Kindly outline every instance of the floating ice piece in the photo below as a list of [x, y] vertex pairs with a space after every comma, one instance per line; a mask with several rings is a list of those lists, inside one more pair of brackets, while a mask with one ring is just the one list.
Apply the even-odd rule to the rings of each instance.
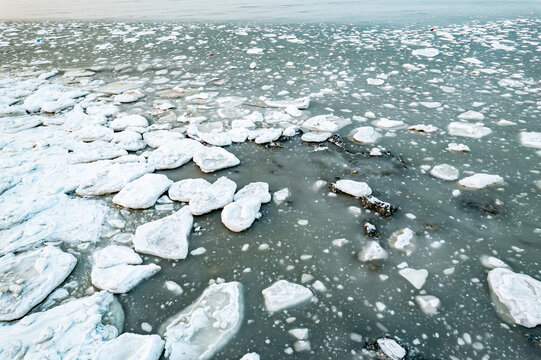
[[83, 163], [88, 163], [93, 162], [98, 160], [102, 160], [113, 159], [122, 156], [128, 155], [128, 152], [117, 145], [102, 141], [96, 141], [89, 143], [81, 143], [76, 145], [78, 145], [71, 156], [70, 161], [72, 164]]
[[260, 215], [259, 210], [261, 206], [260, 200], [256, 197], [251, 198], [249, 197], [245, 197], [237, 201], [227, 204], [222, 211], [221, 218], [222, 223], [230, 230], [236, 232], [241, 232], [249, 228]]
[[299, 117], [303, 115], [302, 111], [297, 108], [297, 107], [293, 105], [290, 105], [285, 108], [285, 112], [290, 115], [294, 117]]
[[482, 255], [480, 260], [483, 265], [484, 266], [489, 269], [502, 268], [509, 268], [509, 267], [506, 263], [499, 259], [491, 256]]
[[441, 107], [441, 103], [439, 102], [420, 102], [418, 103], [426, 108], [431, 109], [432, 109], [436, 108]]
[[154, 165], [157, 170], [170, 169], [174, 169], [179, 167], [190, 161], [194, 156], [195, 153], [206, 150], [207, 148], [197, 141], [190, 139], [181, 139], [168, 142], [158, 148], [151, 153], [148, 158], [148, 163]]
[[99, 140], [110, 141], [113, 137], [114, 131], [106, 126], [98, 125], [88, 125], [90, 126], [85, 126], [76, 131], [75, 134], [78, 139], [85, 142], [91, 142]]
[[392, 120], [385, 118], [380, 118], [380, 119], [373, 121], [372, 124], [376, 127], [384, 129], [392, 129], [402, 127], [404, 124], [404, 122], [399, 120]]
[[201, 140], [209, 144], [216, 146], [227, 146], [231, 145], [232, 141], [231, 136], [229, 133], [225, 132], [216, 133], [198, 132], [197, 136]]
[[138, 133], [132, 130], [125, 130], [114, 134], [111, 142], [128, 151], [137, 151], [142, 149], [146, 147], [146, 142], [143, 141], [142, 136]]
[[269, 187], [267, 183], [263, 182], [254, 182], [245, 186], [234, 195], [234, 201], [240, 201], [244, 199], [248, 199], [255, 198], [261, 203], [266, 203], [270, 202], [271, 198], [269, 191]]
[[0, 321], [10, 321], [20, 318], [28, 313], [31, 309], [42, 301], [58, 286], [66, 279], [76, 265], [77, 260], [73, 255], [64, 252], [53, 246], [47, 246], [40, 249], [15, 255], [11, 253], [0, 258], [0, 308]]
[[240, 360], [260, 360], [260, 357], [257, 353], [253, 352], [252, 353], [248, 353], [243, 356]]
[[154, 166], [150, 164], [140, 163], [118, 163], [105, 166], [103, 170], [99, 171], [93, 176], [83, 181], [76, 190], [76, 193], [81, 196], [98, 196], [117, 192], [121, 190], [130, 182], [146, 174], [154, 171]]
[[193, 160], [200, 168], [202, 172], [208, 173], [227, 168], [232, 167], [240, 164], [240, 160], [233, 154], [222, 148], [218, 147], [205, 147], [205, 148], [197, 152], [193, 156]]
[[523, 132], [521, 133], [520, 134], [520, 141], [523, 146], [531, 147], [541, 149], [541, 132]]
[[278, 206], [289, 198], [291, 194], [288, 188], [285, 188], [275, 192], [273, 195], [273, 200]]
[[481, 121], [484, 119], [484, 115], [481, 113], [473, 110], [469, 110], [465, 112], [458, 115], [458, 119], [464, 120], [477, 121]]
[[334, 184], [332, 185], [335, 189], [355, 197], [364, 197], [372, 194], [372, 189], [368, 185], [368, 184], [364, 182], [360, 182], [352, 180], [344, 179], [346, 180], [339, 180]]
[[415, 125], [408, 127], [408, 130], [411, 131], [423, 133], [433, 133], [439, 131], [439, 128], [435, 127], [437, 126], [430, 125], [419, 124]]
[[117, 294], [122, 293], [127, 293], [145, 279], [152, 276], [158, 272], [162, 268], [156, 264], [140, 265], [120, 264], [115, 266], [104, 268], [96, 266], [93, 267], [91, 273], [91, 278], [92, 284], [98, 288]]
[[381, 247], [381, 245], [376, 241], [371, 241], [364, 246], [362, 250], [359, 254], [358, 257], [360, 261], [365, 262], [379, 261], [387, 259], [388, 255], [387, 251]]
[[98, 91], [106, 94], [113, 95], [117, 95], [122, 93], [126, 91], [132, 90], [138, 88], [140, 85], [136, 83], [132, 82], [114, 82], [105, 85], [99, 88]]
[[498, 81], [498, 85], [504, 87], [516, 88], [520, 88], [524, 86], [524, 83], [520, 81], [513, 79], [509, 78], [505, 78]]
[[170, 198], [175, 201], [189, 202], [196, 194], [206, 192], [211, 185], [209, 182], [203, 179], [185, 179], [174, 183], [169, 189], [168, 194]]
[[279, 139], [282, 134], [282, 129], [276, 128], [268, 128], [264, 129], [261, 129], [257, 130], [257, 135], [254, 140], [256, 144], [263, 144], [272, 142]]
[[332, 136], [332, 132], [306, 132], [308, 133], [304, 133], [301, 137], [301, 140], [305, 142], [317, 142], [317, 143], [326, 141], [328, 139]]
[[493, 186], [503, 185], [504, 181], [502, 177], [498, 175], [495, 175], [478, 173], [473, 175], [460, 180], [459, 179], [459, 183], [463, 188], [474, 190], [478, 190]]
[[92, 358], [92, 360], [158, 360], [163, 352], [164, 342], [159, 335], [142, 335], [131, 333], [125, 333], [114, 339], [105, 343], [104, 343]]
[[262, 293], [264, 298], [267, 311], [274, 312], [282, 310], [305, 302], [311, 299], [313, 296], [312, 292], [306, 287], [284, 280], [278, 280], [269, 287], [262, 290]]
[[378, 139], [382, 137], [382, 135], [376, 131], [373, 127], [369, 126], [364, 126], [356, 129], [355, 134], [354, 132], [353, 139], [357, 142], [358, 142], [362, 144], [370, 144], [374, 143], [379, 140]]
[[97, 115], [101, 116], [108, 117], [115, 115], [119, 112], [119, 110], [117, 106], [110, 104], [99, 104], [95, 105], [92, 105], [87, 107], [85, 112], [89, 115]]
[[406, 354], [406, 350], [395, 341], [396, 340], [385, 338], [377, 339], [377, 343], [383, 353], [392, 360], [401, 360], [405, 358]]
[[269, 100], [265, 100], [265, 104], [270, 107], [283, 108], [294, 107], [299, 110], [304, 110], [308, 108], [310, 104], [310, 97], [302, 97], [304, 98], [300, 98], [292, 100], [283, 100], [279, 101]]
[[247, 54], [256, 55], [260, 55], [264, 53], [264, 49], [260, 48], [258, 48], [254, 47], [247, 50]]
[[390, 236], [389, 241], [390, 246], [395, 249], [404, 253], [409, 256], [413, 251], [415, 247], [414, 240], [414, 234], [412, 230], [408, 228], [404, 228], [395, 232]]
[[142, 258], [129, 247], [116, 245], [110, 245], [100, 249], [93, 253], [93, 263], [96, 267], [101, 268], [106, 268], [113, 267], [119, 265], [125, 264], [138, 265], [142, 263]]
[[541, 323], [541, 282], [527, 275], [523, 274], [515, 273], [508, 269], [502, 268], [497, 268], [490, 271], [488, 275], [488, 283], [493, 303], [501, 317], [507, 321], [526, 327], [531, 328], [535, 327]]
[[154, 131], [150, 131], [143, 134], [143, 139], [147, 144], [149, 146], [153, 148], [157, 148], [170, 142], [174, 142], [176, 140], [184, 138], [184, 135], [178, 132], [173, 131], [161, 130]]
[[424, 313], [428, 315], [432, 315], [436, 314], [441, 303], [439, 299], [435, 296], [429, 295], [420, 295], [415, 297], [415, 299], [417, 303], [423, 312]]
[[454, 152], [469, 152], [470, 150], [470, 149], [467, 145], [463, 144], [449, 143], [446, 149], [446, 150]]
[[140, 115], [133, 114], [131, 115], [127, 115], [116, 118], [108, 124], [110, 128], [116, 131], [121, 131], [126, 129], [130, 127], [146, 127], [149, 125], [148, 120], [144, 117]]
[[165, 341], [165, 357], [174, 360], [202, 360], [209, 359], [234, 337], [241, 325], [243, 316], [243, 308], [242, 285], [236, 281], [226, 283], [210, 285], [195, 302], [177, 314], [163, 326]]
[[73, 107], [76, 103], [74, 99], [68, 98], [60, 98], [54, 101], [46, 102], [45, 102], [41, 104], [41, 112], [49, 114], [54, 114], [60, 112], [65, 109]]
[[468, 58], [465, 58], [461, 61], [475, 65], [481, 65], [483, 62], [475, 58], [471, 58], [472, 57]]
[[302, 128], [309, 131], [331, 132], [336, 132], [345, 126], [350, 124], [351, 120], [335, 116], [331, 114], [321, 115], [310, 118], [302, 124]]
[[451, 122], [448, 126], [448, 130], [450, 135], [467, 137], [474, 138], [480, 138], [489, 134], [493, 131], [492, 130], [479, 124], [474, 124], [459, 122]]
[[410, 268], [407, 268], [399, 270], [399, 274], [414, 286], [418, 290], [422, 288], [425, 282], [428, 275], [428, 271], [425, 269], [420, 269], [418, 270]]
[[159, 174], [146, 174], [141, 177], [127, 184], [118, 194], [113, 197], [113, 202], [118, 205], [128, 208], [137, 209], [144, 209], [152, 207], [160, 196], [170, 187], [173, 182], [167, 176]]
[[24, 130], [36, 127], [44, 123], [45, 118], [41, 116], [27, 115], [28, 116], [6, 117], [2, 118], [2, 122], [0, 124], [0, 130], [5, 133], [12, 134]]
[[297, 339], [300, 340], [304, 340], [308, 339], [309, 331], [309, 329], [307, 328], [296, 328], [288, 331], [289, 334], [293, 336]]
[[439, 54], [439, 50], [434, 48], [426, 48], [422, 49], [417, 49], [412, 51], [412, 54], [415, 56], [434, 57], [438, 55]]
[[103, 291], [96, 294], [60, 305], [44, 312], [34, 313], [15, 323], [6, 324], [0, 327], [0, 341], [1, 357], [5, 359], [42, 359], [46, 358], [69, 359], [90, 359], [103, 344], [117, 336], [121, 332], [124, 320], [124, 314], [120, 305], [113, 294]]
[[441, 164], [433, 167], [430, 172], [431, 175], [437, 178], [448, 181], [453, 181], [458, 179], [459, 174], [459, 170], [452, 166], [447, 164]]
[[188, 236], [192, 228], [193, 222], [193, 217], [187, 205], [178, 211], [169, 216], [138, 226], [132, 241], [137, 252], [148, 254], [171, 260], [177, 260], [186, 258], [188, 251]]
[[234, 195], [237, 187], [236, 183], [226, 177], [221, 177], [204, 191], [198, 191], [190, 198], [189, 202], [190, 210], [193, 215], [202, 215], [221, 208], [233, 201]]
[[378, 86], [383, 84], [384, 82], [384, 80], [379, 78], [367, 78], [366, 80], [368, 85]]

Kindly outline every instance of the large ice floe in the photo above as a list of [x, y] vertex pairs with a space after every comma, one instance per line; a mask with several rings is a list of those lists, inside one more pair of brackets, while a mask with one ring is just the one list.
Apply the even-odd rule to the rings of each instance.
[[186, 258], [188, 250], [188, 236], [191, 230], [193, 222], [193, 217], [187, 205], [173, 214], [160, 219], [139, 226], [132, 240], [134, 247], [137, 252], [158, 256], [162, 258], [174, 260], [182, 259]]
[[0, 359], [4, 360], [19, 359], [42, 359], [46, 358], [55, 359], [92, 359], [97, 350], [110, 340], [114, 339], [122, 330], [124, 319], [124, 312], [113, 294], [103, 291], [88, 297], [77, 299], [43, 312], [34, 313], [17, 322], [0, 324]]
[[505, 320], [525, 327], [532, 328], [541, 324], [541, 282], [527, 275], [517, 273], [505, 268], [497, 268], [490, 271], [488, 275], [488, 283], [492, 297], [493, 302], [498, 312]]
[[152, 207], [163, 193], [167, 191], [173, 182], [167, 176], [160, 174], [146, 174], [141, 177], [127, 184], [118, 194], [113, 197], [113, 202], [118, 205], [128, 208], [137, 209], [144, 209]]
[[309, 300], [314, 296], [311, 290], [301, 285], [290, 282], [286, 280], [278, 280], [270, 286], [262, 290], [266, 309], [270, 312], [275, 312], [294, 306], [301, 304]]
[[242, 323], [244, 308], [242, 290], [242, 285], [236, 281], [227, 283], [215, 284], [210, 285], [195, 302], [179, 313], [175, 315], [163, 325], [163, 335], [165, 339], [165, 357], [174, 360], [184, 360], [209, 359], [227, 343], [238, 331]]
[[142, 335], [130, 333], [125, 333], [103, 344], [92, 358], [92, 360], [158, 360], [163, 352], [164, 342], [159, 335]]
[[141, 265], [142, 259], [130, 248], [124, 246], [110, 245], [97, 251], [93, 255], [93, 259], [94, 263], [92, 268], [91, 275], [92, 284], [98, 288], [109, 291], [113, 293], [126, 293], [146, 278], [150, 277], [160, 271], [161, 267], [155, 264]]
[[76, 265], [77, 259], [72, 255], [52, 246], [47, 246], [40, 249], [26, 252], [15, 255], [11, 253], [0, 258], [0, 321], [8, 321], [20, 318], [43, 300], [58, 286], [66, 279]]

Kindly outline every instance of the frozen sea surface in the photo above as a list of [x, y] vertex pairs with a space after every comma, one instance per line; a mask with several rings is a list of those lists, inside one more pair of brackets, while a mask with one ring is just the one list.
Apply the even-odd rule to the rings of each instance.
[[[224, 176], [237, 184], [237, 191], [252, 182], [267, 182], [271, 194], [287, 187], [291, 195], [285, 200], [261, 204], [259, 218], [245, 232], [232, 233], [221, 222], [221, 210], [194, 217], [186, 259], [176, 261], [140, 254], [143, 265], [156, 264], [162, 269], [127, 293], [116, 296], [125, 311], [124, 332], [153, 335], [170, 318], [194, 303], [211, 283], [234, 282], [242, 283], [243, 313], [241, 326], [214, 358], [236, 359], [255, 351], [264, 359], [371, 359], [384, 349], [402, 352], [393, 342], [376, 340], [386, 337], [405, 348], [410, 359], [517, 359], [541, 358], [541, 329], [515, 325], [500, 317], [492, 302], [487, 276], [492, 267], [503, 267], [540, 279], [541, 225], [540, 19], [518, 18], [513, 20], [466, 23], [435, 28], [408, 26], [399, 29], [368, 25], [232, 25], [186, 23], [90, 22], [0, 22], [0, 241], [4, 251], [23, 252], [51, 242], [77, 257], [77, 265], [64, 283], [30, 313], [35, 313], [96, 292], [90, 281], [93, 253], [112, 244], [128, 247], [138, 226], [171, 215], [185, 205], [161, 195], [145, 211], [123, 208], [113, 203], [114, 194], [82, 198], [74, 190], [100, 178], [106, 188], [116, 192], [125, 183], [111, 178], [121, 163], [146, 163], [153, 151], [176, 166], [172, 169], [154, 171], [174, 181], [199, 177], [211, 183]], [[221, 146], [241, 161], [238, 165], [205, 174], [192, 160], [193, 150], [175, 153], [177, 139], [186, 135], [202, 146]], [[270, 314], [261, 292], [280, 279], [307, 287], [314, 295], [310, 300]], [[360, 199], [336, 191], [337, 180], [365, 182], [373, 193]], [[375, 240], [388, 254], [378, 261], [362, 263], [357, 256]], [[319, 142], [301, 142], [301, 131], [323, 139]], [[152, 182], [137, 191], [167, 192]], [[277, 133], [283, 134], [265, 145], [252, 142]], [[453, 176], [441, 176], [441, 168], [442, 163], [454, 167]], [[288, 331], [308, 328], [307, 338], [297, 338]], [[462, 187], [459, 181], [471, 177], [474, 186]]]

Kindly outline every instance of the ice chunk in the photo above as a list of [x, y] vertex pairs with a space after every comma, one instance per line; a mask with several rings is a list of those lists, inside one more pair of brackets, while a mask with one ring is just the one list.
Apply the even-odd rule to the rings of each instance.
[[112, 267], [123, 264], [127, 264], [138, 265], [142, 263], [141, 257], [137, 254], [130, 248], [125, 246], [114, 245], [110, 245], [97, 251], [93, 255], [93, 263], [96, 267], [103, 268], [107, 268]]
[[108, 166], [106, 165], [103, 170], [99, 171], [93, 176], [83, 181], [76, 190], [76, 193], [81, 196], [95, 196], [108, 194], [118, 192], [130, 182], [141, 177], [145, 174], [150, 173], [154, 171], [154, 166], [149, 164], [141, 163], [115, 163]]
[[470, 148], [466, 145], [463, 144], [449, 143], [446, 149], [446, 150], [454, 152], [469, 152], [470, 150]]
[[160, 271], [161, 267], [155, 264], [141, 265], [120, 264], [110, 267], [104, 268], [94, 265], [91, 272], [91, 278], [92, 284], [98, 288], [114, 293], [127, 293], [145, 279], [152, 276]]
[[76, 265], [77, 259], [72, 255], [64, 252], [53, 246], [47, 246], [40, 249], [26, 252], [15, 255], [11, 253], [0, 258], [0, 321], [11, 321], [22, 317], [43, 300], [58, 286], [66, 279]]
[[121, 131], [126, 129], [130, 127], [146, 127], [149, 125], [148, 120], [144, 117], [140, 115], [133, 114], [131, 115], [127, 115], [119, 117], [110, 122], [109, 125], [110, 128], [116, 131]]
[[158, 360], [163, 352], [164, 342], [159, 335], [142, 335], [131, 333], [125, 333], [114, 339], [103, 344], [91, 360]]
[[376, 241], [371, 241], [365, 245], [361, 251], [358, 256], [359, 260], [363, 262], [367, 262], [378, 261], [387, 259], [388, 255], [387, 251], [381, 247], [381, 245]]
[[372, 189], [368, 185], [368, 184], [364, 182], [360, 182], [352, 180], [344, 179], [346, 180], [339, 180], [334, 184], [332, 185], [335, 189], [355, 197], [364, 197], [372, 194]]
[[113, 159], [122, 156], [128, 155], [128, 152], [117, 145], [102, 141], [96, 141], [89, 143], [81, 143], [77, 145], [72, 154], [70, 159], [70, 163], [88, 163], [100, 160]]
[[255, 182], [249, 184], [245, 186], [235, 194], [234, 199], [236, 201], [238, 201], [249, 198], [254, 198], [258, 199], [260, 203], [266, 203], [270, 202], [271, 198], [269, 191], [269, 187], [267, 183], [263, 182]]
[[107, 127], [100, 125], [88, 125], [81, 128], [74, 133], [80, 141], [90, 142], [98, 140], [109, 141], [113, 138], [114, 131]]
[[248, 353], [243, 356], [240, 360], [260, 360], [260, 357], [257, 353], [253, 352], [252, 353]]
[[481, 125], [459, 122], [451, 122], [448, 126], [448, 130], [450, 135], [467, 137], [474, 138], [480, 138], [489, 134], [493, 131], [488, 128]]
[[362, 144], [371, 144], [376, 142], [382, 135], [376, 131], [373, 127], [369, 126], [364, 126], [356, 129], [355, 134], [354, 132], [353, 139], [357, 142], [358, 142]]
[[520, 134], [520, 141], [523, 146], [531, 147], [541, 149], [541, 132], [523, 132], [521, 133]]
[[474, 190], [478, 190], [493, 186], [503, 185], [504, 181], [502, 177], [498, 175], [485, 174], [481, 173], [475, 173], [477, 174], [459, 180], [459, 184], [464, 188]]
[[300, 340], [304, 340], [308, 339], [309, 331], [309, 329], [307, 328], [296, 328], [288, 331], [289, 334], [293, 336], [297, 339]]
[[459, 173], [458, 169], [450, 165], [446, 164], [441, 164], [433, 167], [430, 172], [431, 175], [437, 178], [448, 181], [453, 181], [457, 179], [458, 179]]
[[372, 122], [372, 124], [376, 127], [384, 129], [393, 129], [401, 127], [404, 125], [404, 122], [399, 120], [391, 120], [386, 118], [382, 118]]
[[103, 344], [116, 337], [121, 332], [124, 320], [124, 314], [120, 305], [113, 294], [104, 291], [96, 294], [60, 305], [44, 312], [32, 314], [17, 322], [0, 326], [0, 354], [3, 359], [42, 359], [46, 358], [67, 359], [90, 359]]
[[439, 54], [439, 50], [438, 50], [434, 48], [425, 48], [423, 49], [417, 49], [412, 51], [412, 54], [416, 56], [433, 57], [437, 56]]
[[399, 270], [399, 274], [414, 286], [418, 290], [422, 288], [428, 276], [428, 271], [425, 269], [420, 269], [418, 270], [410, 268], [407, 268]]
[[196, 194], [206, 192], [211, 185], [209, 182], [203, 179], [185, 179], [174, 183], [169, 189], [168, 194], [171, 199], [177, 201], [185, 202], [189, 202]]
[[330, 138], [333, 134], [330, 132], [306, 132], [308, 133], [304, 133], [301, 137], [301, 140], [305, 142], [323, 142]]
[[147, 143], [143, 141], [141, 134], [138, 133], [132, 130], [125, 130], [114, 134], [111, 142], [115, 144], [128, 151], [137, 151], [145, 148]]
[[138, 88], [140, 85], [136, 83], [132, 82], [114, 82], [103, 86], [98, 89], [98, 91], [106, 94], [113, 95], [117, 95], [122, 93], [126, 91], [132, 90]]
[[262, 292], [264, 299], [267, 311], [274, 312], [282, 310], [305, 302], [311, 299], [313, 296], [312, 292], [306, 287], [284, 280], [278, 280], [269, 287], [264, 289]]
[[458, 119], [465, 120], [477, 121], [481, 121], [484, 119], [484, 115], [481, 113], [473, 110], [469, 110], [465, 112], [458, 115]]
[[416, 125], [415, 125], [408, 127], [408, 130], [411, 131], [422, 133], [433, 133], [439, 131], [439, 130], [436, 126], [430, 125], [418, 124]]
[[430, 295], [420, 295], [415, 297], [415, 299], [417, 303], [423, 312], [424, 313], [428, 315], [432, 315], [436, 314], [440, 305], [440, 301], [437, 297]]
[[169, 169], [175, 169], [190, 161], [197, 152], [203, 151], [207, 148], [197, 141], [190, 139], [181, 139], [166, 143], [155, 150], [148, 156], [148, 163], [154, 165], [158, 170]]
[[129, 208], [136, 209], [145, 209], [153, 206], [161, 195], [166, 192], [173, 182], [167, 176], [159, 174], [146, 174], [141, 177], [127, 184], [118, 194], [113, 197], [113, 202], [118, 205]]
[[147, 144], [149, 146], [153, 148], [158, 148], [161, 146], [173, 141], [184, 138], [184, 135], [178, 132], [173, 131], [161, 130], [157, 130], [155, 131], [150, 131], [143, 134], [143, 139]]
[[252, 224], [260, 215], [259, 210], [261, 206], [260, 200], [256, 197], [252, 198], [246, 197], [228, 204], [224, 208], [221, 214], [221, 222], [230, 230], [236, 232], [240, 232], [249, 228]]
[[285, 188], [275, 192], [273, 195], [273, 200], [278, 206], [289, 198], [291, 194], [288, 188]]
[[198, 192], [191, 197], [189, 202], [190, 210], [193, 215], [201, 215], [221, 208], [233, 201], [234, 195], [237, 187], [236, 183], [226, 177], [221, 177], [204, 191]]
[[243, 301], [241, 284], [237, 282], [227, 282], [229, 283], [214, 284], [210, 285], [195, 302], [183, 310], [162, 326], [165, 339], [165, 357], [174, 360], [198, 360], [209, 359], [225, 345], [237, 332], [241, 326], [243, 315]]
[[490, 271], [488, 275], [488, 283], [493, 303], [501, 317], [507, 321], [526, 327], [531, 328], [535, 327], [541, 323], [541, 282], [527, 275], [516, 273], [508, 269], [502, 268], [497, 268]]
[[395, 341], [396, 340], [385, 338], [377, 339], [377, 343], [383, 353], [392, 360], [401, 360], [405, 358], [406, 354], [406, 350]]
[[198, 165], [203, 172], [208, 173], [227, 168], [232, 167], [240, 164], [240, 160], [233, 154], [222, 148], [218, 147], [209, 147], [201, 150], [195, 153], [193, 157], [193, 161]]
[[279, 101], [265, 100], [266, 105], [270, 107], [283, 108], [294, 107], [299, 110], [304, 110], [308, 108], [310, 104], [310, 97], [302, 97], [304, 98], [300, 98], [292, 100], [285, 100]]
[[397, 250], [405, 253], [409, 256], [413, 251], [415, 246], [413, 240], [414, 242], [414, 234], [412, 230], [408, 228], [404, 228], [395, 232], [390, 236], [389, 241], [390, 246]]
[[193, 222], [193, 217], [187, 205], [171, 215], [158, 220], [141, 225], [137, 227], [135, 235], [132, 239], [133, 244], [136, 251], [142, 253], [158, 256], [165, 259], [177, 260], [186, 258], [188, 250], [188, 236], [192, 228]]
[[302, 128], [306, 130], [311, 131], [329, 132], [333, 133], [339, 130], [345, 126], [350, 124], [352, 120], [343, 118], [330, 114], [325, 115], [319, 115], [308, 119], [302, 124]]
[[276, 128], [269, 128], [265, 129], [260, 129], [258, 135], [255, 139], [255, 143], [260, 144], [264, 144], [272, 142], [279, 139], [282, 134], [282, 129]]

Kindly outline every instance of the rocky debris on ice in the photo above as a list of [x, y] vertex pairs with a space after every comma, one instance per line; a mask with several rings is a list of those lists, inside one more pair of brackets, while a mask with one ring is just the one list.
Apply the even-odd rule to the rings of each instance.
[[493, 303], [501, 317], [507, 321], [526, 327], [531, 328], [535, 327], [541, 324], [541, 282], [527, 275], [517, 273], [505, 268], [497, 268], [490, 271], [488, 275], [488, 283]]
[[405, 349], [401, 346], [393, 339], [386, 338], [382, 338], [377, 340], [377, 344], [382, 352], [391, 360], [400, 360], [404, 359], [407, 353]]
[[399, 274], [408, 281], [412, 285], [419, 290], [422, 288], [425, 283], [428, 276], [428, 271], [425, 269], [418, 269], [420, 270], [409, 268], [406, 268], [399, 270]]
[[369, 222], [365, 222], [363, 227], [364, 229], [365, 235], [368, 237], [373, 237], [377, 235], [377, 230], [376, 226]]
[[218, 284], [211, 284], [196, 301], [176, 315], [172, 319], [162, 326], [165, 339], [165, 357], [174, 360], [198, 360], [209, 359], [234, 337], [241, 325], [243, 316], [243, 306], [242, 286], [238, 281]]
[[420, 308], [423, 312], [424, 313], [428, 315], [432, 315], [436, 314], [441, 303], [439, 299], [435, 296], [429, 295], [419, 295], [415, 297], [415, 299]]
[[128, 128], [133, 127], [148, 127], [149, 124], [147, 119], [140, 115], [134, 114], [126, 115], [118, 117], [111, 121], [108, 126], [112, 129], [116, 131], [122, 131]]
[[113, 202], [118, 205], [128, 208], [137, 209], [144, 209], [152, 207], [163, 193], [167, 191], [173, 182], [167, 176], [160, 174], [146, 174], [124, 186], [120, 192], [113, 197]]
[[459, 174], [459, 170], [456, 168], [450, 165], [446, 164], [440, 164], [433, 167], [430, 172], [431, 175], [436, 178], [448, 181], [453, 181], [458, 179]]
[[123, 334], [114, 339], [103, 344], [91, 359], [94, 360], [158, 360], [163, 352], [164, 342], [159, 335], [142, 335], [131, 333], [123, 333]]
[[448, 130], [450, 135], [467, 137], [474, 138], [480, 138], [489, 134], [493, 131], [479, 123], [473, 124], [461, 122], [451, 122], [448, 126]]
[[382, 137], [382, 135], [376, 131], [373, 127], [369, 126], [363, 126], [356, 129], [353, 135], [353, 139], [357, 142], [363, 144], [370, 144], [374, 143], [378, 141], [378, 139]]
[[428, 133], [426, 134], [433, 133], [439, 131], [439, 128], [435, 126], [431, 125], [418, 124], [416, 125], [415, 125], [408, 127], [409, 132], [410, 131], [422, 133]]
[[397, 208], [393, 206], [389, 203], [382, 201], [371, 195], [361, 197], [361, 203], [364, 208], [370, 210], [375, 211], [383, 217], [390, 217], [396, 212]]
[[104, 163], [104, 168], [82, 182], [76, 190], [76, 193], [81, 196], [98, 196], [118, 192], [130, 182], [139, 178], [145, 174], [154, 172], [154, 166], [146, 163], [112, 163], [105, 165]]
[[10, 321], [20, 318], [28, 313], [31, 309], [42, 301], [58, 286], [66, 279], [76, 265], [77, 259], [72, 255], [52, 246], [47, 246], [40, 249], [26, 252], [15, 255], [11, 253], [0, 258], [0, 321]]
[[193, 215], [200, 215], [208, 213], [214, 210], [220, 209], [233, 201], [235, 192], [237, 187], [236, 183], [226, 177], [221, 177], [203, 191], [203, 190], [195, 192], [189, 201], [190, 212], [191, 211]]
[[122, 331], [124, 316], [121, 306], [115, 298], [113, 294], [103, 291], [90, 296], [72, 301], [55, 307], [44, 312], [34, 313], [15, 323], [3, 324], [0, 328], [0, 356], [4, 359], [54, 359], [90, 359], [106, 342], [115, 338]]
[[393, 248], [404, 253], [409, 256], [413, 251], [415, 249], [415, 245], [414, 240], [415, 236], [412, 230], [408, 228], [403, 229], [399, 230], [392, 233], [389, 239], [389, 245]]
[[148, 163], [154, 165], [157, 170], [172, 169], [178, 168], [191, 160], [197, 152], [203, 151], [207, 148], [196, 140], [190, 139], [181, 139], [167, 142], [156, 149], [148, 156]]
[[257, 353], [253, 352], [252, 353], [248, 353], [243, 356], [240, 360], [260, 360], [260, 357]]
[[111, 245], [97, 251], [93, 255], [94, 262], [91, 273], [91, 278], [92, 284], [98, 288], [109, 291], [113, 293], [124, 293], [128, 292], [146, 278], [150, 277], [157, 273], [161, 268], [156, 264], [140, 265], [142, 260], [131, 248], [115, 245]]
[[261, 201], [256, 197], [251, 198], [247, 197], [233, 202], [226, 205], [222, 211], [221, 218], [222, 223], [230, 230], [236, 232], [240, 232], [249, 228], [253, 223], [257, 219], [262, 215], [259, 212], [261, 205]]
[[278, 205], [279, 205], [286, 201], [291, 195], [291, 194], [288, 188], [285, 188], [275, 192], [273, 195], [273, 201]]
[[541, 149], [541, 132], [523, 132], [521, 133], [520, 134], [520, 141], [523, 146], [536, 148]]
[[309, 300], [313, 297], [313, 293], [307, 288], [301, 285], [290, 282], [286, 280], [278, 280], [270, 286], [262, 290], [266, 309], [271, 313], [285, 309], [305, 302]]
[[186, 258], [188, 251], [188, 236], [192, 228], [193, 222], [193, 217], [187, 205], [178, 211], [161, 219], [138, 226], [132, 240], [135, 250], [140, 253], [148, 254], [171, 260], [177, 260]]
[[417, 49], [412, 51], [412, 54], [415, 56], [434, 57], [438, 55], [439, 54], [439, 50], [434, 48], [425, 48], [421, 49]]
[[360, 197], [364, 197], [368, 196], [372, 194], [372, 189], [368, 185], [368, 184], [364, 182], [360, 182], [352, 180], [345, 179], [343, 180], [339, 180], [335, 183], [329, 185], [331, 191], [336, 192], [343, 192], [349, 195], [360, 198]]
[[498, 175], [486, 174], [481, 173], [477, 173], [473, 175], [462, 179], [458, 183], [463, 187], [467, 189], [474, 190], [478, 190], [483, 189], [489, 187], [503, 185], [504, 181], [502, 177]]
[[194, 154], [193, 160], [199, 167], [203, 172], [208, 173], [238, 165], [240, 161], [235, 155], [220, 147], [206, 147], [202, 149]]
[[194, 179], [186, 179], [176, 182], [169, 188], [168, 195], [171, 200], [183, 202], [189, 202], [196, 194], [206, 192], [211, 185], [212, 184], [207, 181], [203, 179], [198, 178]]
[[376, 241], [371, 241], [365, 245], [362, 250], [358, 256], [359, 260], [363, 262], [374, 262], [381, 261], [387, 259], [388, 255], [387, 251], [381, 247], [381, 245]]

